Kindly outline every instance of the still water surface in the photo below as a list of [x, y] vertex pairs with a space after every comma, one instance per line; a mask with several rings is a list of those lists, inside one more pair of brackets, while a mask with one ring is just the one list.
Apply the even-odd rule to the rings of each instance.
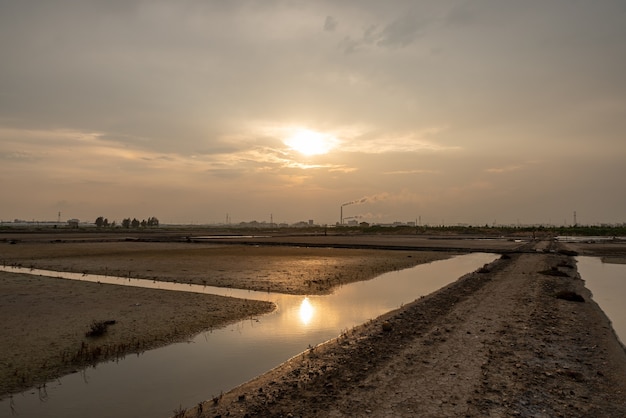
[[[72, 279], [97, 281], [139, 286], [145, 285], [176, 290], [211, 293], [273, 301], [278, 306], [274, 312], [254, 319], [245, 320], [217, 330], [203, 332], [188, 342], [175, 344], [136, 355], [130, 355], [117, 362], [103, 363], [47, 384], [45, 390], [31, 390], [0, 401], [0, 416], [10, 416], [13, 410], [20, 417], [169, 417], [178, 406], [189, 407], [226, 391], [269, 370], [311, 347], [336, 337], [342, 332], [434, 291], [497, 258], [494, 254], [475, 253], [417, 266], [413, 268], [384, 274], [374, 279], [340, 287], [330, 296], [301, 296], [156, 282], [151, 281], [76, 274]], [[30, 274], [44, 274], [40, 271], [24, 270]], [[46, 272], [58, 278], [60, 273]], [[6, 267], [7, 271], [17, 271]]]
[[626, 305], [624, 301], [626, 298], [626, 264], [622, 264], [604, 263], [599, 257], [582, 257], [577, 257], [577, 265], [578, 271], [582, 279], [585, 280], [585, 285], [592, 293], [594, 301], [598, 304], [612, 323], [613, 329], [622, 343], [626, 343]]

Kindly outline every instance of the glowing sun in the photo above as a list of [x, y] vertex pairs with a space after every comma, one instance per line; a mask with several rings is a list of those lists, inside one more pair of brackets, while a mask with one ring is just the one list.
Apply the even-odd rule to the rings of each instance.
[[334, 136], [306, 129], [298, 129], [283, 141], [288, 147], [304, 155], [309, 156], [324, 154], [326, 154], [336, 146], [338, 141]]

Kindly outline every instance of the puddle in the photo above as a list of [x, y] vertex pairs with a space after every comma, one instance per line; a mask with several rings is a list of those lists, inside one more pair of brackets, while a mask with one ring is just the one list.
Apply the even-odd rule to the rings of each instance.
[[582, 257], [577, 257], [577, 268], [581, 278], [585, 281], [585, 285], [592, 293], [593, 299], [605, 313], [612, 323], [613, 329], [622, 343], [626, 343], [626, 304], [623, 303], [626, 296], [626, 264], [622, 264], [604, 263], [599, 257]]

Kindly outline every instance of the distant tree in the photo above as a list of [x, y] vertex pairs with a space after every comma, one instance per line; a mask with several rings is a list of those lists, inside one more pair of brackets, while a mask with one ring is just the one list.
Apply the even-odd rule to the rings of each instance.
[[144, 218], [144, 220], [142, 220], [140, 224], [142, 228], [145, 228], [147, 226], [147, 222]]
[[147, 221], [147, 226], [150, 227], [158, 227], [159, 225], [159, 220], [155, 217], [149, 217]]
[[131, 222], [131, 227], [134, 228], [138, 228], [140, 225], [140, 221], [135, 218], [133, 218], [133, 220]]
[[103, 226], [105, 227], [109, 227], [110, 226], [109, 223], [108, 219], [106, 217], [103, 222]]
[[129, 218], [124, 218], [122, 221], [122, 227], [127, 229], [130, 228], [131, 224], [131, 219]]
[[99, 216], [95, 221], [95, 226], [96, 224], [97, 228], [102, 228], [100, 227], [104, 226], [104, 218], [101, 216]]

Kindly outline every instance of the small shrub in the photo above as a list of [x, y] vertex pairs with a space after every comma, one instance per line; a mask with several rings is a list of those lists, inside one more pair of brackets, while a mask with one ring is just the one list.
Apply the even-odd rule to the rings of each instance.
[[185, 416], [186, 412], [186, 408], [181, 407], [183, 406], [178, 406], [180, 407], [178, 408], [173, 411], [174, 413], [174, 418], [182, 418]]
[[92, 337], [90, 338], [100, 337], [104, 335], [107, 331], [109, 325], [113, 325], [117, 322], [114, 320], [107, 320], [105, 321], [93, 321], [90, 327], [90, 330], [85, 333], [86, 337]]

